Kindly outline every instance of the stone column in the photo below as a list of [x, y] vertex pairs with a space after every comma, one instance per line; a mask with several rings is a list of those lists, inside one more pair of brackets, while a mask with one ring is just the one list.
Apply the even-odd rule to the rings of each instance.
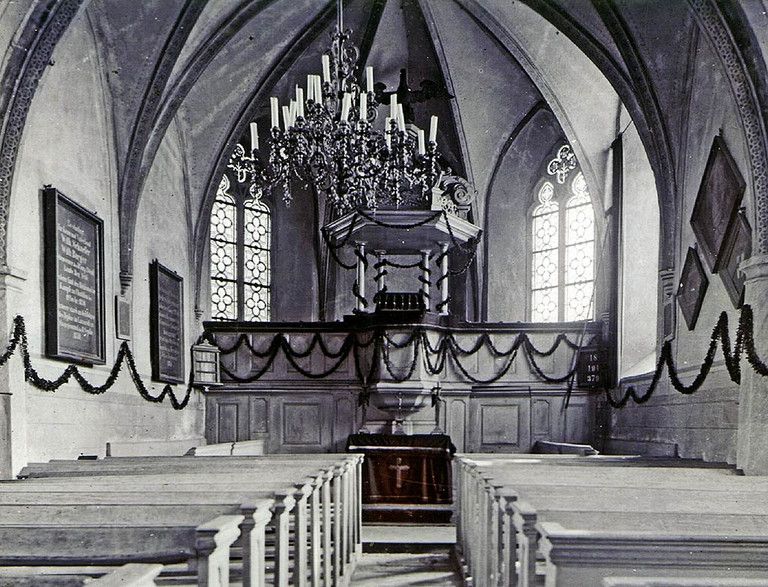
[[[26, 404], [26, 385], [24, 381], [20, 347], [17, 347], [16, 353], [0, 371], [0, 479], [13, 479], [15, 471], [26, 459], [26, 435], [27, 431]], [[7, 266], [0, 266], [0, 329], [0, 354], [5, 351], [10, 341], [9, 335], [14, 329], [14, 316], [10, 313], [9, 308], [18, 307], [17, 300], [26, 294], [24, 284], [27, 275], [24, 270]]]
[[[737, 454], [737, 467], [749, 475], [768, 475], [768, 411], [768, 378], [755, 373], [743, 353], [741, 362], [742, 374], [739, 398], [739, 412]], [[745, 303], [751, 306], [754, 317], [754, 331], [755, 348], [758, 358], [768, 364], [768, 254], [753, 256], [741, 264], [740, 268], [746, 276]]]

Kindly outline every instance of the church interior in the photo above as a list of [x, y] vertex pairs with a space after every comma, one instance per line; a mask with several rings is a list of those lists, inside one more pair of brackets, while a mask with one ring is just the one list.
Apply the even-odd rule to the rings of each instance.
[[[767, 586], [768, 525], [768, 283], [768, 1], [759, 0], [0, 0], [0, 512], [0, 585], [329, 585]], [[432, 536], [448, 530], [451, 571], [412, 583], [392, 568], [359, 580], [375, 542], [373, 527], [403, 543], [415, 527]]]

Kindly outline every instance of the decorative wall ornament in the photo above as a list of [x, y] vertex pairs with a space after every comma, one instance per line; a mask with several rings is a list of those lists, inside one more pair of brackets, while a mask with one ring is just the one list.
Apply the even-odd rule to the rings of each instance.
[[720, 264], [718, 273], [724, 285], [735, 308], [741, 307], [744, 297], [744, 291], [745, 277], [739, 269], [739, 265], [751, 256], [752, 246], [752, 230], [746, 218], [745, 211], [742, 207], [734, 217], [728, 231], [723, 251], [723, 257]]
[[768, 254], [768, 156], [764, 126], [750, 79], [750, 74], [745, 65], [737, 47], [713, 0], [688, 0], [701, 26], [707, 33], [717, 53], [722, 61], [735, 96], [746, 138], [752, 176], [752, 188], [754, 192], [756, 227], [756, 253]]
[[719, 270], [721, 263], [728, 229], [731, 225], [738, 210], [738, 206], [742, 199], [745, 187], [744, 180], [722, 137], [716, 135], [711, 148], [691, 217], [691, 226], [701, 247], [702, 255], [710, 270], [715, 273]]
[[676, 297], [689, 330], [694, 330], [698, 317], [708, 286], [708, 280], [695, 248], [689, 247], [685, 262], [683, 267]]
[[46, 67], [50, 64], [54, 48], [77, 13], [84, 0], [61, 0], [47, 12], [48, 20], [39, 24], [39, 31], [29, 49], [28, 58], [16, 83], [15, 94], [6, 114], [4, 127], [1, 138], [0, 157], [0, 265], [7, 265], [7, 242], [8, 208], [15, 165], [21, 138], [28, 111], [39, 81]]

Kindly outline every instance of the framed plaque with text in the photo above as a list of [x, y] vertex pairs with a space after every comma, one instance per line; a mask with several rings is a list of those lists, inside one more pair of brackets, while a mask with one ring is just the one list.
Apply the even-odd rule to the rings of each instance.
[[103, 270], [103, 223], [101, 219], [66, 197], [53, 187], [45, 187], [42, 192], [44, 236], [45, 354], [51, 358], [86, 364], [103, 364], [105, 360], [105, 334]]
[[150, 324], [152, 375], [153, 380], [165, 383], [179, 383], [184, 381], [183, 318], [183, 278], [154, 260], [150, 265]]

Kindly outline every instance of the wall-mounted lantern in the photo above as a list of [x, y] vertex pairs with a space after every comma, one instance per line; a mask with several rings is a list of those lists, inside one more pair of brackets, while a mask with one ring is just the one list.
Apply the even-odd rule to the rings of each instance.
[[220, 350], [215, 346], [207, 342], [203, 342], [192, 346], [193, 374], [193, 385], [205, 388], [221, 385], [219, 361]]

